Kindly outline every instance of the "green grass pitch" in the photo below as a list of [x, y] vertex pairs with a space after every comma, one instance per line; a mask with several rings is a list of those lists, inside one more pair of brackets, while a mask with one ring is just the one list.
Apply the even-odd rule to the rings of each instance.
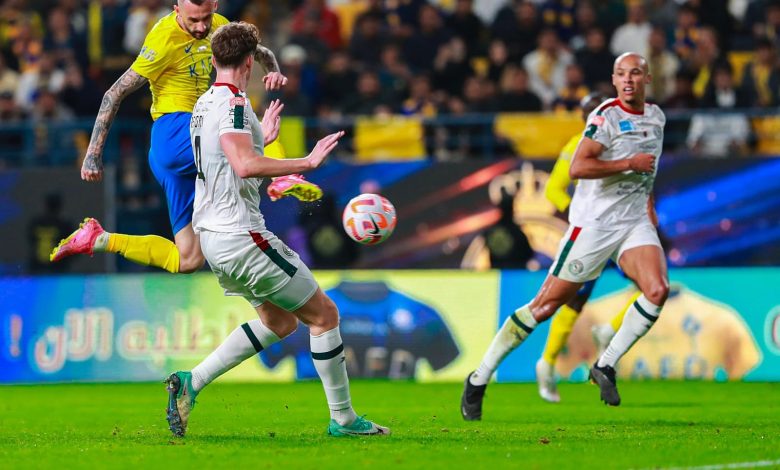
[[40, 385], [0, 387], [0, 460], [2, 468], [162, 468], [190, 469], [213, 468], [445, 468], [646, 468], [702, 466], [764, 461], [765, 466], [780, 467], [780, 384], [680, 382], [639, 382], [619, 384], [624, 404], [610, 409], [599, 402], [597, 387], [585, 384], [562, 384], [562, 404], [550, 405], [537, 398], [535, 384], [493, 384], [489, 387], [483, 422], [462, 422], [458, 410], [461, 384], [430, 384], [354, 381], [351, 388], [356, 411], [392, 428], [392, 437], [332, 439], [326, 436], [327, 410], [319, 382], [288, 384], [213, 384], [198, 397], [186, 439], [171, 438], [164, 417], [166, 397], [163, 384]]

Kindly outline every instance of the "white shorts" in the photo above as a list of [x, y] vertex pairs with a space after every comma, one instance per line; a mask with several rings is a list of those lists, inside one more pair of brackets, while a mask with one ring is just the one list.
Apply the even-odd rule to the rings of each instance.
[[295, 311], [306, 303], [319, 288], [310, 271], [295, 252], [288, 247], [271, 232], [264, 230], [257, 232], [253, 231], [228, 233], [205, 231], [199, 232], [201, 248], [205, 257], [224, 290], [226, 295], [243, 296], [254, 308], [268, 301], [288, 311]]
[[551, 267], [549, 273], [561, 279], [572, 282], [583, 283], [599, 277], [607, 261], [611, 258], [617, 263], [623, 253], [628, 249], [650, 245], [661, 247], [656, 228], [649, 222], [643, 222], [635, 226], [617, 230], [608, 230], [585, 227], [570, 226], [561, 240], [556, 258]]

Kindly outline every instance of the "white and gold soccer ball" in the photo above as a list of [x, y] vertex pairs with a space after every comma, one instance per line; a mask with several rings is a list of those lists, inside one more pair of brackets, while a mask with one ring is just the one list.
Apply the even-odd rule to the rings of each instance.
[[387, 239], [393, 232], [396, 225], [396, 212], [394, 206], [385, 198], [377, 194], [365, 193], [350, 200], [344, 210], [342, 219], [344, 228], [349, 237], [362, 244], [371, 245], [380, 243]]

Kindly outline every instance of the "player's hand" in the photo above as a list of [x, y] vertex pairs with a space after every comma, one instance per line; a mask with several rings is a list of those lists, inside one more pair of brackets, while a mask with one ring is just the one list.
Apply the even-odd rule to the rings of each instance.
[[261, 125], [264, 137], [264, 145], [268, 145], [274, 141], [278, 136], [280, 128], [280, 115], [285, 105], [277, 99], [272, 101], [266, 109], [261, 121]]
[[654, 155], [646, 153], [640, 153], [635, 155], [629, 159], [629, 169], [637, 173], [653, 173], [655, 169], [655, 164], [656, 158]]
[[81, 167], [81, 178], [85, 181], [96, 182], [102, 180], [103, 172], [103, 164], [101, 152], [96, 152], [89, 149]]
[[323, 162], [328, 155], [337, 145], [340, 138], [344, 136], [345, 132], [343, 131], [339, 131], [325, 137], [318, 141], [314, 148], [307, 158], [308, 158], [312, 170], [318, 168]]
[[283, 86], [287, 84], [288, 80], [284, 75], [279, 72], [272, 72], [265, 75], [262, 79], [265, 85], [265, 89], [269, 91], [274, 90], [279, 90]]

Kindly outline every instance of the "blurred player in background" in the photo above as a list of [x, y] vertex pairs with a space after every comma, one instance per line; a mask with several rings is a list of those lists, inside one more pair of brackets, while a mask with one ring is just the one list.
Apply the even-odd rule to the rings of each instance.
[[[543, 400], [553, 403], [561, 402], [555, 375], [556, 360], [566, 344], [575, 322], [591, 295], [595, 286], [596, 279], [585, 283], [572, 299], [562, 306], [552, 319], [544, 351], [535, 368], [539, 394]], [[568, 189], [572, 183], [569, 173], [572, 159], [583, 135], [579, 132], [564, 146], [555, 164], [545, 188], [545, 195], [556, 207], [559, 212], [564, 213], [568, 210], [571, 199]], [[593, 337], [600, 354], [604, 350], [622, 323], [623, 317], [630, 306], [642, 293], [637, 291], [628, 304], [606, 324], [593, 326]], [[580, 104], [583, 121], [587, 121], [588, 115], [609, 97], [597, 91], [584, 97]], [[649, 215], [656, 226], [656, 218], [654, 212]]]
[[584, 283], [598, 278], [609, 258], [617, 261], [624, 273], [638, 285], [642, 293], [629, 309], [620, 328], [590, 371], [590, 378], [599, 385], [602, 401], [615, 407], [620, 404], [614, 369], [617, 362], [640, 337], [644, 336], [657, 319], [668, 295], [669, 287], [665, 258], [656, 229], [650, 219], [648, 207], [657, 168], [656, 163], [662, 151], [665, 116], [658, 106], [645, 102], [645, 88], [651, 79], [646, 59], [635, 53], [627, 53], [618, 57], [614, 63], [612, 79], [619, 98], [604, 102], [589, 117], [584, 135], [577, 148], [570, 169], [571, 179], [579, 179], [570, 209], [570, 226], [560, 244], [559, 251], [547, 277], [535, 298], [515, 311], [503, 324], [494, 338], [479, 367], [466, 378], [461, 404], [461, 414], [465, 420], [481, 420], [483, 399], [488, 382], [501, 361], [531, 333], [539, 322], [546, 320], [574, 296]]
[[[92, 254], [96, 252], [114, 252], [140, 264], [158, 267], [173, 273], [191, 273], [203, 266], [204, 260], [197, 238], [191, 226], [196, 170], [189, 139], [189, 129], [192, 109], [199, 96], [207, 90], [211, 81], [211, 35], [219, 26], [229, 23], [226, 18], [216, 13], [217, 2], [213, 0], [178, 0], [173, 12], [159, 20], [147, 36], [139, 55], [131, 66], [105, 94], [94, 127], [81, 173], [85, 181], [100, 181], [103, 175], [102, 154], [109, 130], [123, 99], [148, 82], [153, 98], [151, 113], [153, 120], [149, 158], [150, 169], [166, 193], [169, 216], [175, 243], [156, 235], [137, 236], [104, 232], [97, 219], [87, 218], [76, 231], [54, 248], [50, 257], [53, 262], [75, 254]], [[304, 181], [298, 174], [272, 182], [269, 190], [273, 199], [289, 194], [304, 200], [315, 199], [322, 195], [318, 187]], [[267, 73], [263, 78], [267, 90], [277, 90], [288, 81], [280, 72], [275, 56], [269, 49], [259, 45], [254, 57], [263, 65]]]
[[203, 252], [226, 294], [242, 296], [256, 308], [259, 318], [237, 327], [219, 347], [190, 372], [178, 371], [167, 378], [169, 397], [167, 416], [171, 431], [178, 436], [184, 436], [195, 397], [207, 384], [237, 365], [294, 332], [299, 319], [309, 327], [312, 360], [322, 381], [330, 410], [329, 436], [341, 436], [390, 434], [388, 429], [356, 415], [352, 407], [337, 306], [323, 292], [300, 257], [267, 229], [259, 207], [261, 178], [308, 171], [319, 167], [344, 134], [342, 130], [321, 139], [306, 158], [275, 160], [263, 156], [264, 144], [277, 138], [281, 105], [274, 100], [266, 113], [271, 124], [262, 127], [244, 92], [253, 68], [253, 53], [260, 39], [256, 26], [241, 22], [229, 24], [218, 29], [213, 38], [214, 62], [217, 72], [216, 83], [196, 102], [190, 131], [197, 169], [193, 225], [199, 236]]

